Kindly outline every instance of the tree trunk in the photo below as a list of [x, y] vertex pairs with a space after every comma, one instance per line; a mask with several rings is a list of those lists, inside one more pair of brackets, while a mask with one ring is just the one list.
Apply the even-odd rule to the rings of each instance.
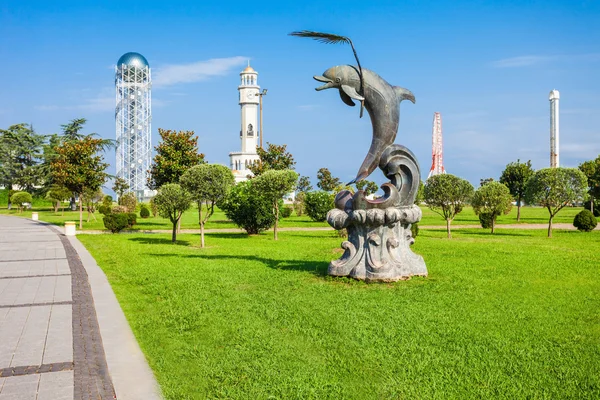
[[521, 199], [519, 198], [517, 202], [517, 222], [520, 222], [520, 213], [521, 203]]
[[590, 196], [590, 210], [592, 213], [593, 215], [594, 209], [594, 197], [592, 196]]
[[494, 217], [492, 217], [491, 226], [491, 233], [494, 234], [495, 230], [495, 222], [496, 218]]
[[548, 232], [548, 237], [551, 238], [552, 236], [552, 221], [553, 219], [552, 214], [549, 219]]
[[82, 230], [83, 213], [82, 206], [82, 196], [80, 193], [79, 200], [79, 221], [80, 221], [79, 225], [79, 229]]
[[174, 243], [176, 242], [177, 226], [177, 225], [179, 221], [178, 219], [177, 221], [173, 223], [172, 236], [172, 242]]
[[57, 213], [58, 211], [59, 205], [60, 207], [60, 202], [58, 201], [57, 200], [54, 206], [54, 213]]
[[181, 233], [181, 216], [177, 221], [177, 225], [176, 230], [177, 228], [177, 233]]
[[446, 219], [447, 233], [447, 238], [450, 239], [452, 238], [450, 224], [451, 220], [450, 219]]
[[204, 248], [205, 246], [204, 233], [204, 222], [202, 219], [202, 204], [200, 201], [198, 204], [199, 221], [201, 238], [201, 248]]
[[274, 240], [278, 240], [278, 233], [277, 229], [278, 227], [278, 223], [279, 213], [278, 202], [275, 202], [275, 209], [276, 213], [275, 216], [276, 216], [274, 228]]

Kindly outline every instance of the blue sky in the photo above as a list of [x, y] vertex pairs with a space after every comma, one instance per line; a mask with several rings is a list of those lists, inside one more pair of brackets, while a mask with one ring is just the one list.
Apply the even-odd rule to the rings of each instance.
[[[289, 32], [303, 29], [325, 31], [352, 37], [364, 68], [373, 69], [392, 84], [408, 88], [416, 95], [416, 104], [403, 102], [397, 143], [405, 145], [417, 154], [424, 179], [431, 165], [431, 125], [434, 111], [442, 112], [445, 166], [447, 171], [467, 179], [477, 186], [480, 178], [497, 177], [508, 162], [531, 159], [535, 169], [549, 166], [549, 91], [557, 88], [561, 92], [560, 153], [561, 166], [575, 166], [600, 154], [600, 129], [596, 120], [600, 114], [600, 1], [417, 1], [275, 2], [174, 2], [156, 1], [134, 2], [3, 1], [0, 10], [0, 129], [19, 122], [32, 123], [38, 133], [59, 132], [60, 125], [80, 116], [88, 119], [87, 130], [114, 139], [114, 64], [123, 53], [133, 51], [144, 54], [153, 70], [153, 146], [158, 142], [157, 128], [195, 131], [208, 161], [228, 165], [230, 151], [239, 151], [238, 75], [248, 60], [259, 73], [259, 84], [270, 91], [264, 99], [264, 141], [287, 145], [297, 161], [297, 172], [311, 177], [314, 183], [317, 169], [327, 167], [346, 182], [354, 178], [371, 142], [371, 127], [367, 116], [359, 120], [358, 109], [345, 106], [334, 91], [315, 92], [316, 83], [312, 77], [335, 65], [354, 62], [350, 49], [287, 36]], [[378, 170], [369, 178], [381, 183], [384, 179]], [[114, 174], [114, 151], [106, 156]]]

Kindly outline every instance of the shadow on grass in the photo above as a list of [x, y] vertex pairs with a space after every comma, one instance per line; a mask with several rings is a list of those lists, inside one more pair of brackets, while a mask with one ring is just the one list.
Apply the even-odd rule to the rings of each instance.
[[452, 231], [453, 235], [459, 236], [462, 232], [466, 235], [472, 235], [487, 236], [491, 238], [498, 236], [525, 236], [530, 237], [535, 235], [529, 232], [502, 232], [497, 231], [492, 234], [489, 230], [481, 231], [476, 231], [472, 230], [470, 231], [460, 232]]
[[182, 258], [196, 258], [208, 260], [232, 260], [255, 261], [262, 263], [268, 267], [273, 269], [284, 270], [293, 270], [310, 272], [317, 276], [323, 277], [327, 277], [328, 262], [324, 262], [300, 260], [291, 260], [287, 259], [283, 260], [279, 260], [250, 255], [246, 256], [224, 255], [183, 255]]
[[[135, 237], [133, 238], [128, 238], [128, 240], [136, 242], [143, 244], [166, 244], [184, 246], [189, 246], [191, 241], [185, 240], [177, 240], [174, 244], [170, 239], [151, 237]], [[153, 254], [153, 256], [172, 256], [172, 254]]]

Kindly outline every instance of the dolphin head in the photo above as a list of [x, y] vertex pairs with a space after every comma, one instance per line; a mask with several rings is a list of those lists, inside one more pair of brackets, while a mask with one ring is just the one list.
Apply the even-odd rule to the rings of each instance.
[[365, 101], [364, 97], [359, 93], [360, 87], [360, 78], [357, 70], [354, 66], [347, 65], [331, 67], [324, 72], [322, 76], [314, 76], [314, 80], [325, 83], [321, 86], [314, 89], [318, 91], [331, 88], [336, 88], [340, 90], [340, 95], [343, 101], [348, 105], [353, 106], [355, 105], [352, 99], [360, 101]]

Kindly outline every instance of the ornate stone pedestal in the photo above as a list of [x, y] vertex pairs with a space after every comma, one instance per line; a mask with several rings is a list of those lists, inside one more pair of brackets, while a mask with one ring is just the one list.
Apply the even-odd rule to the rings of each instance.
[[342, 247], [345, 251], [341, 258], [330, 263], [328, 273], [334, 276], [346, 276], [370, 282], [388, 282], [408, 279], [412, 276], [427, 276], [427, 269], [422, 257], [412, 252], [410, 247], [414, 242], [411, 231], [411, 225], [420, 221], [422, 214], [420, 208], [413, 203], [419, 186], [420, 177], [419, 168], [415, 157], [406, 147], [395, 144], [390, 146], [384, 151], [379, 165], [391, 182], [381, 185], [386, 195], [373, 201], [367, 199], [363, 190], [353, 194], [346, 190], [337, 194], [335, 202], [336, 207], [327, 214], [327, 222], [336, 229], [346, 228], [348, 232], [348, 240], [342, 243]]

